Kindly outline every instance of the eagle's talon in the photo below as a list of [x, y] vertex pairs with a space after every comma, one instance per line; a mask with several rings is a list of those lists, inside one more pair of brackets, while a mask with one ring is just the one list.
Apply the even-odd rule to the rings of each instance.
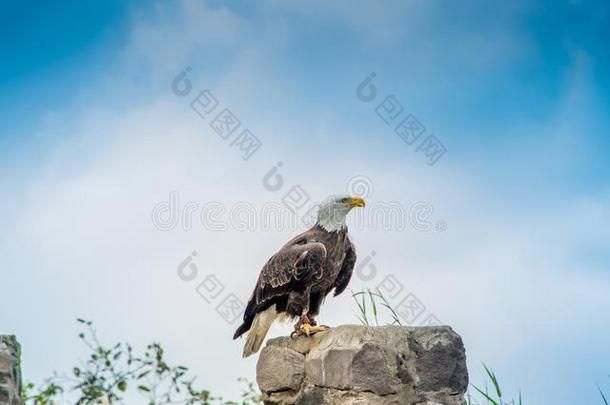
[[320, 332], [324, 332], [330, 329], [330, 327], [313, 325], [308, 322], [303, 322], [305, 323], [302, 323], [297, 333], [301, 335], [310, 336], [316, 333]]
[[307, 336], [309, 336], [312, 334], [312, 330], [313, 326], [308, 322], [304, 322], [301, 326], [301, 332]]
[[317, 333], [320, 332], [324, 332], [330, 329], [331, 328], [323, 325], [319, 325], [321, 326], [312, 326], [310, 329], [311, 334]]

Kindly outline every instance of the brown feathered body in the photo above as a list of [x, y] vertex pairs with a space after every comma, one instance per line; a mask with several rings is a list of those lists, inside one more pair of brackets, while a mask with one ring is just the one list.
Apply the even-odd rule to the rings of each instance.
[[267, 261], [261, 271], [256, 285], [245, 309], [243, 323], [235, 332], [234, 339], [249, 331], [243, 354], [246, 357], [258, 351], [273, 321], [278, 317], [296, 318], [303, 314], [316, 316], [326, 296], [334, 289], [335, 296], [343, 292], [349, 283], [356, 259], [355, 249], [348, 236], [346, 228], [330, 232], [318, 225], [292, 239]]

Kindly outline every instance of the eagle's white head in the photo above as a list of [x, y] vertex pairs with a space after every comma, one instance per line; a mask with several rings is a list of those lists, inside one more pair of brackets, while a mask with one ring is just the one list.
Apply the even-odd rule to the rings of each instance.
[[346, 227], [346, 216], [353, 207], [365, 207], [365, 201], [359, 197], [352, 197], [345, 195], [333, 195], [324, 200], [319, 207], [317, 224], [329, 232], [335, 232]]

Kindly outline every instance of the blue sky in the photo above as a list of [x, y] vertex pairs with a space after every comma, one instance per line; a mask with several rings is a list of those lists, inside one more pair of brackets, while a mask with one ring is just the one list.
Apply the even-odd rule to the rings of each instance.
[[[207, 263], [237, 295], [247, 297], [262, 262], [295, 231], [211, 233], [201, 227], [163, 232], [150, 225], [151, 209], [175, 190], [184, 201], [262, 204], [282, 198], [260, 187], [262, 176], [279, 160], [287, 182], [301, 184], [316, 200], [341, 190], [353, 175], [364, 175], [374, 183], [374, 200], [402, 202], [429, 201], [448, 227], [444, 233], [356, 230], [353, 235], [362, 258], [375, 249], [378, 267], [396, 274], [440, 318], [465, 337], [472, 381], [480, 381], [480, 361], [492, 365], [514, 393], [520, 388], [529, 404], [598, 403], [595, 384], [606, 384], [610, 351], [607, 347], [610, 275], [610, 139], [610, 50], [610, 7], [604, 2], [355, 2], [203, 2], [189, 0], [172, 2], [80, 2], [3, 4], [0, 20], [0, 184], [8, 197], [1, 202], [0, 252], [7, 275], [7, 302], [18, 302], [19, 312], [0, 307], [1, 331], [19, 334], [25, 348], [25, 374], [36, 380], [75, 360], [73, 317], [93, 318], [109, 339], [162, 340], [185, 363], [207, 364], [218, 356], [231, 365], [223, 374], [203, 375], [211, 387], [229, 396], [238, 390], [234, 378], [253, 375], [254, 363], [241, 361], [239, 343], [228, 340], [232, 327], [224, 324], [214, 333], [206, 325], [223, 321], [175, 277], [174, 268], [192, 249], [208, 252]], [[247, 162], [217, 137], [170, 88], [173, 78], [189, 65], [194, 89], [209, 89], [263, 141], [264, 146]], [[391, 94], [443, 143], [448, 152], [432, 167], [373, 112], [380, 99]], [[355, 322], [348, 296], [328, 304], [328, 324]], [[372, 71], [380, 97], [369, 105], [356, 98], [356, 86]], [[213, 353], [199, 346], [204, 339], [223, 349]], [[58, 348], [51, 357], [42, 354], [50, 342]], [[251, 246], [236, 256], [234, 246]]]

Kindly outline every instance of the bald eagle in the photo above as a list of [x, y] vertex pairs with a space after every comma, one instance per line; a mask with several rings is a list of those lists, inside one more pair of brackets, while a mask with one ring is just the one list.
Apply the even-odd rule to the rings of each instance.
[[315, 319], [326, 296], [334, 289], [334, 297], [344, 291], [349, 283], [356, 259], [355, 248], [349, 239], [345, 219], [350, 210], [355, 207], [365, 207], [363, 198], [344, 196], [331, 196], [320, 205], [316, 225], [289, 241], [269, 259], [262, 269], [255, 287], [244, 312], [243, 323], [236, 331], [233, 340], [248, 332], [242, 356], [247, 357], [258, 351], [272, 323], [279, 318], [297, 319], [295, 326], [295, 333], [308, 335], [328, 329], [317, 325]]

